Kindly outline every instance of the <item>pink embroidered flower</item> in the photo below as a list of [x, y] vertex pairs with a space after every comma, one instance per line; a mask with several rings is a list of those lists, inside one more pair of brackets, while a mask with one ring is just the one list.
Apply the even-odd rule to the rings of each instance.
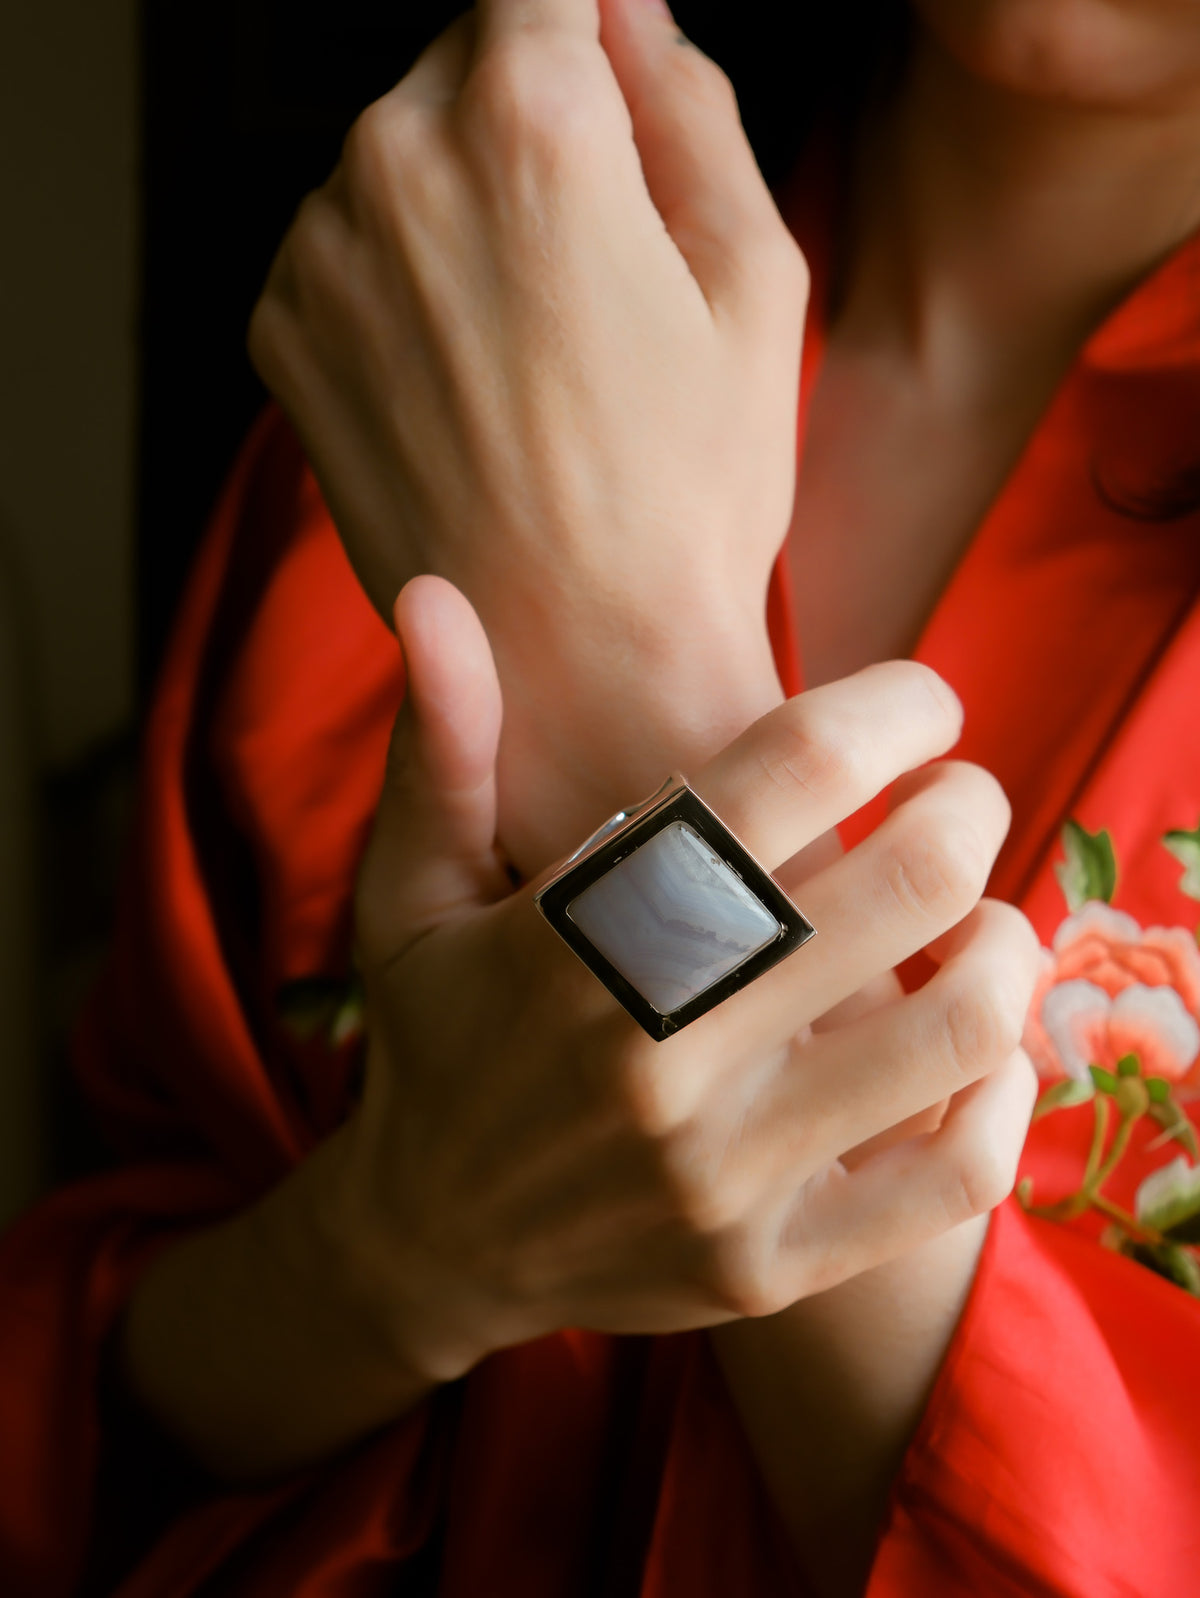
[[1178, 1082], [1200, 1074], [1200, 951], [1193, 936], [1183, 927], [1141, 927], [1134, 918], [1099, 901], [1091, 901], [1061, 923], [1050, 950], [1043, 950], [1043, 966], [1026, 1026], [1025, 1045], [1040, 1075], [1085, 1077], [1090, 1063], [1112, 1070], [1123, 1054], [1138, 1054], [1144, 1074]]

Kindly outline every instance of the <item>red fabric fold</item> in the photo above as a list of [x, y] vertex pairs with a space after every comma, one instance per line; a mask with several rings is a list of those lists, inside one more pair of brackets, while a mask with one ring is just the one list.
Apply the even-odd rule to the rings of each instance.
[[934, 1591], [949, 1598], [979, 1594], [1128, 1598], [1191, 1591], [1200, 1550], [1200, 1529], [1193, 1509], [1200, 1496], [1200, 1391], [1192, 1375], [1200, 1334], [1200, 1306], [1178, 1288], [1062, 1226], [1026, 1218], [1010, 1205], [999, 1210], [970, 1305], [895, 1490], [892, 1515], [873, 1574], [868, 1597]]

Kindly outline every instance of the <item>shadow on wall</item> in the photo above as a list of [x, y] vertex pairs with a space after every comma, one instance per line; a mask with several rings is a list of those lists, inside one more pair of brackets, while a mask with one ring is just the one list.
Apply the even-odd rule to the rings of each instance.
[[0, 523], [0, 1225], [13, 1216], [42, 1187], [46, 1164], [45, 1122], [38, 1040], [37, 953], [41, 940], [35, 916], [36, 839], [35, 835], [31, 642], [28, 633], [29, 604], [7, 530]]
[[111, 933], [120, 865], [129, 829], [136, 768], [136, 740], [131, 728], [119, 729], [66, 764], [49, 770], [39, 759], [36, 736], [37, 687], [28, 585], [9, 532], [0, 520], [0, 1229], [55, 1182], [72, 1179], [108, 1162], [108, 1155], [71, 1075], [70, 1042], [77, 1018], [101, 971]]

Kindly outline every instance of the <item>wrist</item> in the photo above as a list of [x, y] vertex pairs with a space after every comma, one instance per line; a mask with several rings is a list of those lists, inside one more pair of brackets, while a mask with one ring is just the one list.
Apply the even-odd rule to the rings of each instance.
[[780, 702], [782, 693], [765, 627], [740, 625], [732, 614], [711, 627], [691, 625], [677, 637], [635, 628], [609, 639], [595, 660], [584, 643], [550, 649], [536, 670], [502, 642], [497, 647], [498, 665], [506, 693], [504, 727], [498, 769], [501, 838], [514, 864], [528, 878], [572, 849], [607, 816], [652, 793], [673, 769], [693, 774], [732, 740]]
[[377, 1335], [362, 1298], [349, 1290], [343, 1254], [323, 1227], [324, 1187], [334, 1151], [325, 1144], [260, 1201], [228, 1220], [166, 1246], [145, 1271], [131, 1295], [119, 1336], [119, 1362], [128, 1390], [141, 1409], [207, 1471], [223, 1481], [258, 1482], [316, 1463], [407, 1412], [436, 1384], [425, 1372], [405, 1364]]
[[914, 1251], [804, 1300], [766, 1320], [733, 1322], [709, 1333], [770, 1491], [792, 1535], [813, 1588], [823, 1594], [861, 1593], [866, 1583], [873, 1548], [890, 1487], [927, 1404], [970, 1293], [989, 1222], [985, 1214], [947, 1232]]
[[383, 1118], [369, 1114], [362, 1103], [322, 1148], [324, 1166], [311, 1198], [312, 1256], [304, 1268], [310, 1272], [316, 1259], [319, 1273], [329, 1281], [340, 1318], [364, 1368], [376, 1370], [379, 1379], [403, 1392], [423, 1391], [460, 1378], [497, 1346], [487, 1335], [489, 1309], [419, 1235], [415, 1219], [406, 1220], [383, 1192], [397, 1185], [375, 1174], [389, 1171], [397, 1156], [384, 1149]]

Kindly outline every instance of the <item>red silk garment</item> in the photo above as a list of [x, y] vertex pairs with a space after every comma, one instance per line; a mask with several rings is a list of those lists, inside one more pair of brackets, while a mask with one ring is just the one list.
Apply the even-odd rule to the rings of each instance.
[[[287, 426], [270, 412], [253, 434], [221, 504], [188, 594], [148, 732], [140, 817], [113, 962], [82, 1033], [81, 1077], [124, 1164], [41, 1203], [0, 1244], [0, 1592], [15, 1598], [118, 1591], [122, 1598], [356, 1598], [399, 1592], [454, 1598], [782, 1598], [799, 1587], [703, 1336], [617, 1340], [572, 1331], [499, 1355], [348, 1455], [267, 1491], [228, 1493], [190, 1475], [140, 1428], [107, 1371], [110, 1335], [134, 1279], [156, 1249], [266, 1190], [339, 1119], [352, 1086], [353, 1052], [298, 1042], [280, 1022], [275, 998], [289, 980], [347, 970], [349, 896], [402, 686], [395, 643], [365, 602]], [[1091, 1002], [1178, 1066], [1200, 998], [1184, 946], [1200, 916], [1161, 837], [1200, 820], [1200, 517], [1138, 522], [1108, 502], [1159, 490], [1200, 448], [1200, 243], [1193, 241], [1143, 285], [1084, 348], [933, 615], [918, 652], [952, 681], [968, 709], [963, 753], [996, 769], [1014, 799], [1015, 823], [994, 886], [1026, 907], [1049, 950], [1038, 1059], [1052, 1080]], [[1100, 1241], [1097, 1215], [1068, 1224], [1028, 1218], [1013, 1200], [997, 1213], [965, 1317], [895, 1486], [869, 1595], [1169, 1595], [1197, 1586], [1200, 1485], [1200, 1302]], [[1072, 816], [1089, 835], [1108, 830], [1121, 866], [1113, 899], [1070, 915], [1054, 872], [1060, 827]], [[1070, 1192], [1088, 1154], [1092, 1107], [1085, 1103], [1037, 1122], [1023, 1164], [1037, 1199]], [[1144, 1175], [1171, 1155], [1141, 1127], [1109, 1192], [1130, 1208]], [[772, 634], [785, 684], [797, 681], [782, 572], [771, 598]]]

